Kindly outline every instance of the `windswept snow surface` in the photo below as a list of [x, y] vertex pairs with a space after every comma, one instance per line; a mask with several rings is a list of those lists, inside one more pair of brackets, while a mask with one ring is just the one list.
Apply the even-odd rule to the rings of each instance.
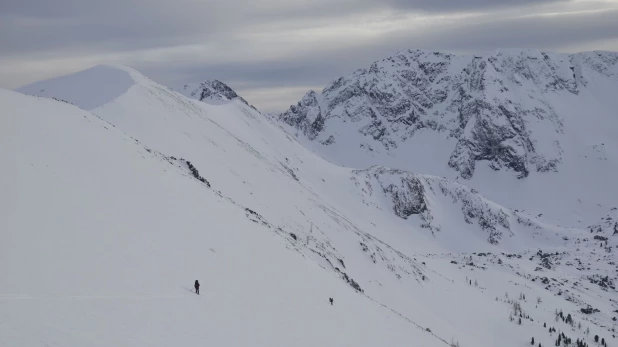
[[[589, 222], [596, 234], [585, 228], [557, 227], [536, 214], [508, 209], [455, 180], [382, 167], [350, 168], [334, 165], [315, 155], [268, 118], [237, 99], [217, 106], [184, 97], [139, 75], [123, 94], [88, 113], [61, 102], [2, 92], [2, 149], [10, 175], [2, 183], [2, 219], [10, 244], [0, 244], [0, 344], [24, 344], [152, 346], [196, 344], [278, 346], [446, 346], [458, 340], [462, 346], [528, 346], [531, 338], [549, 347], [557, 336], [548, 332], [549, 326], [589, 342], [595, 333], [610, 339], [616, 301], [615, 238], [602, 247], [594, 236], [609, 237], [609, 220]], [[556, 309], [569, 313], [583, 326], [574, 329], [553, 317]], [[509, 319], [513, 300], [522, 302], [522, 324]], [[196, 297], [189, 288], [196, 278], [201, 281], [203, 295]], [[587, 315], [580, 311], [589, 305], [601, 311]]]

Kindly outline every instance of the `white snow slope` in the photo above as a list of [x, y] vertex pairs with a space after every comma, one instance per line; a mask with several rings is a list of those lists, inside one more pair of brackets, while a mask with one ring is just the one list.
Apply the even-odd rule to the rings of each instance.
[[[586, 229], [557, 227], [527, 213], [508, 209], [451, 180], [378, 167], [358, 170], [333, 165], [316, 156], [258, 112], [236, 99], [218, 106], [191, 100], [126, 68], [103, 67], [125, 73], [134, 83], [125, 91], [88, 112], [64, 103], [2, 91], [2, 149], [8, 174], [2, 182], [2, 233], [0, 276], [0, 344], [159, 346], [209, 343], [230, 346], [405, 346], [445, 346], [458, 340], [462, 346], [519, 346], [530, 343], [530, 336], [548, 346], [557, 338], [542, 323], [589, 342], [595, 332], [610, 339], [615, 298], [614, 239], [598, 254], [599, 244]], [[524, 293], [522, 323], [509, 321], [510, 303]], [[571, 314], [583, 329], [571, 331], [566, 322], [553, 322], [556, 308]], [[91, 102], [81, 94], [65, 94], [62, 99], [77, 105]], [[196, 297], [189, 288], [195, 279], [201, 279], [203, 296]], [[71, 83], [85, 88], [98, 82], [77, 77]], [[588, 315], [579, 311], [589, 305], [601, 311]], [[46, 96], [60, 98], [50, 86]], [[601, 228], [597, 236], [609, 234], [608, 228]], [[78, 90], [61, 85], [58, 91]]]
[[[1, 91], [0, 98], [3, 107], [1, 147], [5, 165], [2, 183], [2, 232], [0, 278], [0, 346], [163, 346], [204, 344], [222, 346], [317, 346], [400, 344], [413, 340], [429, 346], [439, 345], [438, 341], [380, 305], [357, 294], [330, 272], [326, 272], [295, 252], [288, 242], [247, 218], [244, 211], [156, 153], [93, 115], [62, 103]], [[202, 279], [202, 296], [191, 294], [194, 278]], [[329, 307], [328, 296], [337, 297], [336, 307]]]

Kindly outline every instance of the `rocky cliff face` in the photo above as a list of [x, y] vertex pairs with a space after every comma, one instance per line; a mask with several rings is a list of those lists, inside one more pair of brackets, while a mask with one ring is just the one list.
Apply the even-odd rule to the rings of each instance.
[[[379, 147], [386, 152], [391, 152], [422, 131], [431, 131], [453, 140], [454, 145], [449, 158], [436, 158], [445, 162], [463, 178], [472, 178], [478, 161], [486, 161], [493, 170], [511, 170], [519, 179], [528, 176], [530, 172], [558, 171], [562, 160], [563, 116], [556, 111], [555, 102], [561, 98], [578, 98], [579, 93], [597, 78], [601, 78], [618, 87], [618, 53], [606, 52], [592, 52], [567, 55], [548, 53], [535, 50], [503, 50], [476, 56], [459, 56], [450, 54], [417, 50], [401, 52], [345, 77], [340, 77], [324, 88], [321, 94], [310, 90], [300, 102], [278, 116], [294, 133], [324, 147], [343, 142], [350, 148], [360, 148], [367, 152]], [[344, 127], [351, 127], [359, 136], [344, 136]]]
[[414, 174], [406, 171], [381, 167], [373, 167], [366, 170], [354, 170], [352, 180], [359, 189], [364, 201], [380, 201], [384, 198], [389, 201], [393, 211], [400, 218], [407, 219], [414, 216], [418, 216], [422, 222], [421, 227], [428, 229], [435, 235], [445, 230], [443, 224], [449, 220], [453, 220], [455, 225], [460, 225], [464, 222], [469, 225], [475, 225], [487, 235], [483, 235], [490, 244], [498, 244], [503, 238], [515, 236], [514, 230], [515, 226], [523, 228], [539, 229], [537, 222], [523, 214], [504, 207], [490, 201], [473, 189], [452, 180], [434, 176]]

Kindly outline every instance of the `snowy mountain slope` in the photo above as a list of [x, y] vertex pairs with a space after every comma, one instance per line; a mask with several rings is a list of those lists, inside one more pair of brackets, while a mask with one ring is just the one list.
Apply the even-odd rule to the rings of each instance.
[[[541, 296], [545, 303], [541, 308], [524, 305], [535, 322], [552, 319], [554, 308], [569, 310], [578, 320], [584, 317], [578, 311], [585, 302], [597, 307], [606, 302], [587, 295], [581, 303], [565, 302], [563, 297], [520, 276], [522, 272], [501, 266], [489, 266], [478, 275], [481, 287], [471, 287], [465, 278], [468, 274], [451, 262], [456, 253], [460, 257], [471, 252], [530, 252], [541, 247], [546, 251], [563, 251], [564, 245], [555, 241], [589, 232], [584, 229], [560, 228], [493, 203], [461, 184], [440, 178], [387, 169], [356, 170], [331, 164], [316, 156], [256, 111], [239, 102], [214, 105], [191, 100], [145, 78], [141, 79], [117, 98], [91, 111], [114, 125], [109, 129], [123, 132], [145, 144], [152, 153], [163, 153], [160, 158], [188, 175], [202, 176], [209, 184], [219, 203], [236, 206], [242, 213], [229, 218], [247, 218], [252, 226], [224, 222], [229, 217], [221, 214], [221, 222], [216, 229], [201, 221], [202, 215], [220, 214], [214, 205], [181, 215], [204, 234], [222, 231], [235, 241], [226, 243], [230, 247], [243, 242], [243, 247], [225, 259], [248, 258], [257, 252], [274, 262], [288, 262], [286, 258], [244, 236], [245, 231], [254, 235], [258, 226], [277, 238], [280, 245], [309, 260], [312, 267], [336, 280], [347, 292], [335, 294], [335, 307], [349, 295], [359, 295], [394, 314], [424, 336], [411, 340], [421, 345], [446, 345], [452, 338], [466, 345], [493, 346], [499, 345], [516, 346], [529, 342], [527, 334], [533, 334], [547, 346], [551, 338], [540, 325], [524, 323], [524, 327], [508, 322], [509, 306], [494, 299], [525, 290], [528, 295]], [[417, 179], [423, 180], [426, 201], [434, 228], [440, 227], [439, 233], [422, 227], [424, 215], [413, 214], [404, 219], [398, 216], [393, 196], [398, 192], [408, 197], [403, 181]], [[506, 213], [512, 234], [498, 226], [503, 234], [497, 245], [487, 242], [489, 233], [481, 228], [483, 221]], [[256, 262], [254, 267], [235, 268], [235, 276], [244, 277], [246, 271], [256, 272], [249, 279], [263, 286], [272, 281], [268, 273], [262, 276], [261, 268], [272, 264]], [[381, 345], [401, 346], [398, 331], [387, 337], [382, 336]], [[326, 345], [354, 345], [375, 344], [375, 340], [362, 342], [329, 340]], [[611, 319], [611, 311], [605, 310], [596, 314], [602, 323]], [[591, 330], [606, 333], [599, 323], [586, 323]], [[517, 216], [528, 218], [531, 223], [519, 225], [512, 220]], [[317, 326], [313, 333], [329, 339], [328, 333]], [[218, 262], [209, 261], [205, 266], [221, 272]], [[278, 344], [265, 336], [273, 331], [267, 329], [262, 344]], [[142, 212], [155, 221], [161, 213]], [[285, 293], [300, 301], [306, 300], [304, 295]], [[253, 286], [244, 282], [238, 296]], [[522, 264], [526, 269], [536, 266], [537, 260]], [[72, 318], [64, 325], [53, 328], [62, 329], [74, 325]], [[320, 279], [309, 278], [312, 289]], [[207, 185], [194, 180], [201, 191]], [[130, 211], [143, 204], [133, 204], [125, 211]], [[161, 281], [182, 282], [173, 278], [166, 278]], [[309, 320], [298, 323], [314, 326]], [[208, 253], [208, 247], [200, 247], [200, 251]], [[367, 182], [374, 193], [367, 193]]]
[[[2, 154], [5, 164], [1, 190], [2, 230], [0, 273], [0, 344], [10, 346], [42, 345], [137, 346], [193, 345], [206, 342], [217, 345], [281, 346], [401, 345], [411, 341], [427, 346], [444, 346], [443, 342], [378, 304], [356, 293], [337, 278], [284, 246], [288, 243], [246, 217], [246, 212], [175, 165], [175, 161], [148, 148], [93, 115], [63, 103], [29, 97], [6, 91], [0, 91], [2, 110]], [[190, 288], [195, 277], [202, 281], [202, 295], [197, 298]], [[336, 298], [334, 308], [327, 304], [329, 295]]]
[[[297, 105], [292, 106], [278, 117], [281, 123], [304, 144], [331, 162], [356, 167], [380, 165], [452, 178], [460, 177], [493, 200], [512, 208], [532, 208], [552, 217], [556, 223], [572, 223], [584, 218], [591, 220], [599, 217], [618, 193], [606, 173], [618, 170], [618, 140], [614, 135], [618, 129], [616, 94], [618, 90], [618, 52], [593, 52], [565, 55], [529, 50], [500, 50], [476, 56], [463, 56], [418, 50], [401, 52], [332, 82], [320, 93], [310, 90]], [[543, 209], [552, 203], [537, 196], [540, 187], [545, 187], [546, 195], [566, 202], [553, 212]], [[577, 201], [594, 197], [589, 206], [601, 204], [602, 208], [592, 211]], [[561, 187], [578, 181], [578, 187], [568, 195]], [[575, 218], [565, 221], [560, 216], [566, 210]]]
[[229, 102], [232, 100], [237, 99], [248, 106], [248, 103], [233, 90], [223, 82], [216, 80], [211, 81], [205, 81], [198, 83], [185, 84], [182, 88], [174, 89], [178, 92], [190, 98], [213, 104], [221, 104]]

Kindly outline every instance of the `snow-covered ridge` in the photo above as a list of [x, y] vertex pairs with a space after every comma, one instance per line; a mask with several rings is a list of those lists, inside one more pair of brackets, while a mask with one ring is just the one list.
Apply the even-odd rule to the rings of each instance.
[[[607, 91], [597, 90], [610, 88], [614, 93], [618, 92], [618, 52], [590, 52], [567, 55], [531, 50], [499, 50], [480, 55], [461, 56], [436, 52], [411, 50], [402, 51], [347, 76], [338, 78], [324, 88], [321, 93], [310, 91], [298, 103], [279, 115], [279, 119], [320, 153], [339, 163], [358, 166], [359, 161], [351, 162], [349, 157], [375, 158], [378, 152], [401, 156], [401, 160], [417, 160], [396, 152], [399, 147], [406, 148], [406, 142], [415, 143], [414, 138], [422, 133], [435, 132], [434, 136], [450, 143], [449, 156], [441, 150], [439, 160], [465, 178], [472, 178], [478, 162], [484, 162], [494, 170], [510, 170], [519, 178], [527, 177], [531, 172], [550, 172], [559, 170], [564, 158], [564, 123], [569, 117], [559, 104], [573, 100], [591, 104], [589, 109], [596, 109], [596, 102], [607, 102], [609, 107], [615, 102]], [[424, 165], [423, 171], [436, 174], [429, 165]]]
[[[30, 95], [52, 98], [61, 101], [65, 101], [90, 111], [103, 106], [122, 96], [133, 86], [139, 86], [147, 88], [166, 88], [159, 85], [135, 70], [128, 67], [117, 65], [97, 65], [82, 71], [34, 83], [17, 89], [18, 92]], [[223, 82], [216, 80], [188, 84], [173, 90], [187, 97], [213, 105], [222, 105], [237, 100], [250, 107], [249, 103]]]

